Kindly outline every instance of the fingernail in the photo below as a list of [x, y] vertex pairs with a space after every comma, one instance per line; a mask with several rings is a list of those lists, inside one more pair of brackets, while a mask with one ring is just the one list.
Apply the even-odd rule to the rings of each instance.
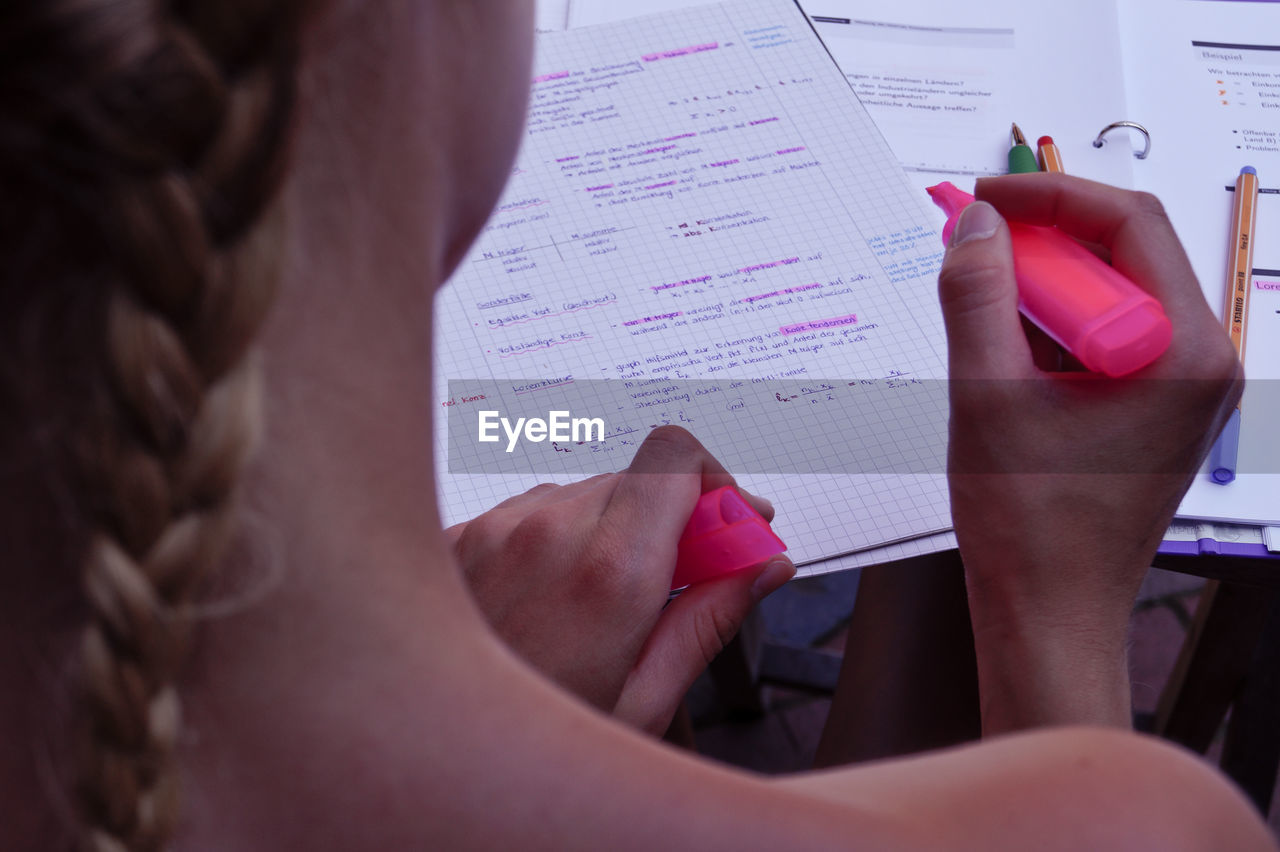
[[950, 245], [955, 246], [969, 241], [989, 238], [995, 234], [1001, 222], [1001, 217], [989, 203], [977, 201], [964, 208], [961, 212], [952, 236]]
[[753, 601], [758, 602], [779, 588], [794, 576], [795, 567], [791, 560], [783, 556], [778, 556], [770, 560], [751, 586], [750, 593]]

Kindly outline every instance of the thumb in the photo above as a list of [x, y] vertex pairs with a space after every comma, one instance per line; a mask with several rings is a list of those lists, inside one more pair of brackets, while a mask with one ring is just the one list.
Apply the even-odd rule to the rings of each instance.
[[951, 379], [1012, 377], [1024, 374], [1032, 364], [1031, 352], [1022, 329], [1017, 306], [1018, 299], [1009, 228], [991, 204], [979, 201], [969, 205], [961, 212], [944, 258], [939, 276], [939, 296], [948, 339]]
[[789, 558], [779, 555], [764, 563], [689, 588], [666, 607], [645, 644], [613, 711], [616, 718], [660, 736], [668, 727], [677, 707], [696, 679], [736, 634], [755, 604], [794, 577], [796, 568]]

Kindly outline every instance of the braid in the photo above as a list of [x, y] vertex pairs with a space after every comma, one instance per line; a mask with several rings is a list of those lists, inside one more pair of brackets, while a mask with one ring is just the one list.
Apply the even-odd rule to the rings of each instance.
[[248, 348], [270, 303], [278, 217], [265, 214], [283, 174], [292, 104], [299, 16], [292, 4], [273, 0], [138, 2], [9, 0], [0, 14], [0, 99], [0, 192], [34, 206], [19, 219], [13, 206], [0, 218], [4, 255], [16, 261], [6, 284], [82, 290], [85, 309], [97, 312], [100, 337], [82, 344], [97, 350], [100, 371], [89, 399], [64, 402], [77, 408], [71, 476], [81, 485], [84, 537], [82, 579], [87, 616], [79, 644], [81, 683], [74, 789], [87, 848], [101, 851], [162, 849], [174, 831], [179, 806], [174, 758], [181, 713], [175, 685], [191, 629], [185, 611], [230, 535], [236, 482], [254, 441], [258, 416], [257, 380]]

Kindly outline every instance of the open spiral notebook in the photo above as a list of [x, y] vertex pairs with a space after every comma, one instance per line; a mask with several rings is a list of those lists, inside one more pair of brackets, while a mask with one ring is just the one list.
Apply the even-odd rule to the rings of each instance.
[[[884, 561], [954, 545], [937, 456], [943, 412], [930, 394], [915, 408], [896, 401], [880, 434], [913, 438], [870, 446], [872, 461], [824, 471], [812, 463], [856, 436], [828, 411], [824, 429], [767, 411], [767, 397], [805, 399], [836, 377], [888, 384], [937, 378], [942, 335], [933, 296], [940, 214], [920, 201], [928, 184], [1003, 172], [1010, 119], [1032, 135], [1053, 134], [1071, 173], [1157, 193], [1170, 211], [1212, 306], [1221, 304], [1230, 186], [1240, 164], [1254, 164], [1263, 178], [1250, 339], [1242, 477], [1228, 488], [1197, 481], [1179, 514], [1214, 521], [1280, 522], [1280, 450], [1272, 437], [1280, 386], [1280, 153], [1272, 111], [1280, 102], [1280, 50], [1254, 36], [1280, 30], [1280, 5], [1216, 0], [1086, 0], [1053, 8], [995, 0], [977, 9], [936, 2], [904, 4], [873, 0], [803, 0], [813, 30], [789, 1], [753, 2], [550, 0], [539, 4], [541, 36], [529, 132], [514, 180], [484, 238], [442, 300], [439, 394], [453, 425], [436, 442], [446, 476], [443, 502], [450, 521], [473, 514], [554, 473], [556, 465], [525, 454], [522, 473], [468, 455], [463, 437], [468, 384], [508, 380], [524, 396], [564, 378], [583, 392], [594, 383], [714, 379], [711, 366], [771, 382], [759, 403], [696, 418], [681, 404], [648, 406], [640, 418], [615, 425], [604, 458], [631, 453], [638, 435], [658, 422], [682, 422], [720, 455], [733, 458], [736, 424], [773, 435], [778, 452], [742, 481], [779, 503], [779, 530], [811, 572]], [[1153, 156], [1137, 161], [1123, 129], [1099, 139], [1100, 129], [1125, 117], [1140, 119], [1152, 136]], [[787, 461], [799, 442], [786, 429], [805, 435], [806, 465]], [[716, 363], [717, 345], [745, 352]], [[1167, 26], [1154, 33], [1146, 23], [1157, 11]]]
[[[976, 6], [929, 0], [907, 4], [874, 0], [799, 0], [911, 179], [920, 188], [945, 177], [962, 186], [977, 175], [1001, 173], [1008, 142], [1001, 131], [1014, 119], [1032, 136], [1051, 134], [1064, 155], [1068, 172], [1117, 185], [1148, 190], [1161, 198], [1177, 228], [1211, 306], [1221, 311], [1233, 179], [1241, 165], [1253, 165], [1262, 177], [1246, 370], [1249, 378], [1241, 462], [1247, 475], [1228, 488], [1212, 484], [1205, 473], [1196, 480], [1179, 511], [1180, 518], [1275, 525], [1280, 517], [1280, 442], [1274, 441], [1274, 424], [1280, 416], [1280, 137], [1276, 121], [1280, 100], [1280, 4], [1237, 0], [1090, 0], [1049, 6], [996, 0]], [[698, 4], [700, 0], [641, 0], [624, 6], [602, 0], [541, 0], [542, 25], [549, 29], [584, 26], [632, 15], [665, 12]], [[1138, 119], [1148, 138], [1123, 128], [1100, 133], [1122, 119]], [[1143, 160], [1133, 158], [1145, 145], [1153, 152]], [[1270, 541], [1280, 540], [1280, 528], [1270, 529]]]
[[[1243, 406], [1240, 479], [1225, 488], [1200, 475], [1178, 511], [1181, 518], [1280, 525], [1280, 441], [1275, 440], [1275, 424], [1280, 421], [1280, 4], [1242, 0], [1081, 0], [1068, 4], [1031, 4], [1007, 0], [960, 5], [936, 0], [904, 4], [893, 0], [799, 0], [914, 184], [922, 188], [945, 178], [963, 187], [976, 176], [1004, 173], [1008, 139], [1002, 131], [1014, 120], [1033, 138], [1052, 135], [1070, 173], [1158, 195], [1174, 223], [1211, 306], [1222, 311], [1232, 186], [1241, 166], [1253, 165], [1261, 178], [1248, 349], [1244, 358], [1249, 384]], [[699, 5], [701, 0], [640, 0], [625, 6], [601, 0], [546, 3], [548, 24], [574, 27]], [[1145, 129], [1147, 139], [1125, 128], [1099, 136], [1102, 129], [1127, 118]], [[1129, 155], [1149, 145], [1152, 153], [1142, 160]]]
[[[771, 498], [779, 509], [775, 527], [799, 564], [894, 544], [903, 556], [939, 545], [913, 543], [951, 528], [945, 476], [945, 339], [935, 293], [942, 246], [923, 195], [912, 188], [891, 151], [799, 9], [789, 0], [747, 0], [540, 36], [526, 136], [509, 188], [479, 241], [437, 303], [437, 392], [443, 424], [437, 439], [446, 522], [461, 520], [541, 481], [560, 481], [624, 467], [648, 429], [666, 422], [687, 426], [748, 488]], [[562, 410], [603, 420], [604, 434], [591, 440], [530, 443], [508, 455], [505, 443], [478, 441], [481, 410], [512, 417]]]

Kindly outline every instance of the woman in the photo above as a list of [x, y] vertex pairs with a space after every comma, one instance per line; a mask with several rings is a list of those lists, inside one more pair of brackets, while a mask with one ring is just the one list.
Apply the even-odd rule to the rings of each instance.
[[[917, 759], [770, 781], [673, 752], [601, 713], [660, 728], [688, 680], [749, 605], [789, 575], [783, 562], [689, 595], [662, 614], [675, 543], [699, 491], [732, 480], [687, 433], [657, 430], [624, 473], [520, 496], [449, 535], [439, 527], [429, 452], [432, 300], [493, 207], [518, 145], [529, 74], [529, 4], [335, 2], [304, 17], [286, 3], [11, 2], [0, 15], [4, 220], [3, 527], [7, 546], [0, 683], [7, 758], [0, 766], [0, 842], [7, 848], [427, 848], [731, 846], [1022, 847], [1055, 841], [1078, 848], [1270, 848], [1269, 834], [1235, 791], [1205, 765], [1160, 743], [1097, 726], [1021, 733]], [[1018, 321], [1005, 224], [987, 204], [962, 217], [940, 280], [953, 373], [952, 490], [969, 585], [987, 735], [1065, 723], [1128, 725], [1123, 633], [1135, 589], [1157, 540], [1238, 383], [1238, 368], [1159, 208], [1149, 199], [1074, 180], [983, 183], [979, 193], [1010, 216], [1051, 223], [1108, 248], [1115, 264], [1161, 298], [1175, 325], [1175, 343], [1149, 376], [1200, 381], [1083, 385], [1037, 372]], [[1021, 474], [1017, 470], [1068, 470], [1082, 445], [1114, 456], [1120, 476]], [[251, 458], [258, 365], [267, 390], [266, 427]], [[1092, 442], [1101, 427], [1124, 429], [1101, 451]], [[278, 267], [279, 295], [267, 318], [272, 267]], [[238, 489], [247, 509], [231, 524]]]

